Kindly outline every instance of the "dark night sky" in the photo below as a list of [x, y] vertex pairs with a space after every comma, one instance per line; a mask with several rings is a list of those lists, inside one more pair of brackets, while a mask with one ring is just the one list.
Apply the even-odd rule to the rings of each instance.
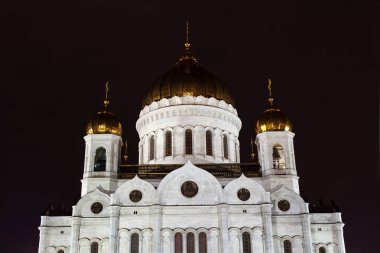
[[266, 80], [270, 76], [273, 82], [273, 90], [277, 103], [294, 123], [296, 157], [302, 194], [312, 202], [320, 197], [327, 201], [333, 199], [342, 209], [348, 253], [378, 252], [379, 202], [379, 102], [380, 24], [379, 19], [380, 5], [366, 1], [308, 0], [236, 1], [217, 0], [199, 1], [107, 1], [103, 0], [29, 1], [18, 0], [0, 2], [0, 47], [2, 106], [1, 126], [4, 138], [2, 146], [0, 212], [2, 222], [0, 252], [37, 253], [40, 215], [49, 202], [71, 204], [80, 192], [80, 181], [83, 170], [85, 124], [101, 108], [105, 79], [110, 81], [111, 108], [122, 121], [129, 144], [130, 162], [136, 164], [138, 136], [135, 127], [142, 97], [152, 81], [172, 66], [183, 51], [185, 19], [190, 18], [192, 49], [200, 63], [227, 82], [235, 95], [239, 114], [243, 123], [240, 137], [242, 161], [249, 161], [249, 138], [255, 136], [254, 124], [266, 106]]

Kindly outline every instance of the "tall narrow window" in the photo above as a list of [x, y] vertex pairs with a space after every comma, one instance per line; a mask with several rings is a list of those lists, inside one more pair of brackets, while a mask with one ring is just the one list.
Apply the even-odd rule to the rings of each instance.
[[326, 249], [324, 247], [320, 247], [319, 249], [319, 253], [326, 253]]
[[175, 236], [175, 253], [181, 253], [183, 252], [182, 239], [183, 241], [182, 237], [182, 234], [180, 233], [176, 233]]
[[208, 155], [212, 155], [213, 151], [212, 146], [212, 134], [210, 130], [207, 130], [206, 133], [206, 154]]
[[227, 135], [223, 135], [223, 142], [224, 158], [227, 159], [229, 158], [228, 150], [229, 152], [228, 147], [228, 139]]
[[137, 233], [133, 233], [131, 236], [131, 253], [139, 253], [139, 235]]
[[199, 235], [199, 253], [207, 253], [207, 238], [206, 233], [202, 232]]
[[285, 164], [285, 156], [283, 148], [281, 145], [278, 144], [273, 146], [273, 168], [276, 169], [285, 169], [286, 165]]
[[185, 153], [188, 154], [192, 154], [193, 152], [192, 134], [192, 130], [188, 129], [185, 132], [185, 149], [186, 147]]
[[187, 236], [186, 241], [187, 239], [186, 245], [187, 243], [187, 253], [193, 253], [195, 252], [194, 241], [194, 234], [192, 233], [188, 233]]
[[243, 253], [251, 253], [251, 241], [250, 234], [248, 232], [244, 232], [242, 235], [243, 247]]
[[292, 253], [292, 246], [290, 241], [289, 240], [285, 240], [284, 243], [284, 253]]
[[93, 242], [91, 245], [91, 253], [98, 253], [99, 244], [97, 242]]
[[154, 136], [152, 136], [150, 137], [149, 146], [149, 160], [153, 160], [154, 159], [155, 149], [155, 143]]
[[106, 171], [106, 152], [105, 148], [101, 147], [100, 147], [96, 150], [95, 154], [94, 165], [94, 171]]
[[171, 131], [167, 131], [166, 134], [166, 153], [165, 151], [166, 156], [171, 156], [172, 154], [172, 133]]

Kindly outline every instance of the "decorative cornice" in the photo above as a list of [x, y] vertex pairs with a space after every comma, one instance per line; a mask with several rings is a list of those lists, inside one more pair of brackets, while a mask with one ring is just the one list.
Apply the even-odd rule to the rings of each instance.
[[164, 98], [158, 101], [154, 101], [149, 105], [145, 106], [143, 110], [141, 110], [139, 115], [140, 117], [148, 113], [157, 109], [171, 106], [182, 105], [203, 105], [215, 107], [226, 110], [236, 115], [237, 115], [237, 111], [231, 104], [227, 104], [224, 100], [218, 100], [213, 97], [208, 98], [201, 96], [194, 97], [192, 96], [186, 96], [182, 97], [174, 96], [175, 97], [168, 98]]

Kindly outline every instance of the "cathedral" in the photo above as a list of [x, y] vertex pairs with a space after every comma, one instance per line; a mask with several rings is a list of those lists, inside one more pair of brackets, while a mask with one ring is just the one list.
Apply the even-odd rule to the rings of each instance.
[[[139, 138], [139, 150], [138, 164], [127, 164], [127, 142], [122, 139], [122, 125], [110, 109], [107, 84], [103, 110], [99, 112], [91, 119], [86, 128], [83, 175], [80, 200], [72, 208], [72, 213], [47, 212], [41, 217], [39, 246], [38, 253], [345, 253], [341, 214], [337, 208], [312, 208], [300, 195], [293, 141], [294, 135], [291, 120], [277, 107], [271, 92], [271, 82], [268, 83], [269, 96], [265, 111], [256, 117], [256, 140], [251, 142], [251, 163], [240, 163], [239, 133], [242, 124], [235, 106], [234, 98], [226, 84], [215, 75], [203, 67], [191, 52], [191, 47], [187, 32], [183, 56], [179, 58], [173, 67], [154, 81], [145, 95], [136, 125]], [[255, 144], [257, 148], [257, 155], [252, 151]]]

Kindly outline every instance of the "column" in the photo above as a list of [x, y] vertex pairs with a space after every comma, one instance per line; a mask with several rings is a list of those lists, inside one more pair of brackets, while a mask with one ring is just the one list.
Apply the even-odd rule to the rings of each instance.
[[122, 231], [119, 236], [120, 236], [119, 251], [117, 252], [124, 253], [130, 253], [130, 236], [129, 232], [125, 231]]
[[240, 163], [240, 146], [239, 141], [237, 137], [235, 137], [236, 147], [235, 151], [236, 153], [236, 162], [239, 163]]
[[[45, 253], [47, 236], [47, 229], [49, 228], [40, 226], [39, 228], [40, 232], [40, 236], [39, 245], [38, 253]], [[44, 219], [44, 217], [41, 218]]]
[[199, 237], [197, 233], [194, 233], [194, 248], [195, 246], [194, 250], [195, 248], [195, 253], [199, 253]]
[[277, 253], [282, 253], [281, 245], [280, 241], [278, 237], [276, 237], [273, 239], [274, 251], [272, 252]]
[[312, 253], [312, 246], [311, 237], [310, 218], [311, 218], [310, 214], [305, 214], [301, 215], [302, 228], [303, 236], [303, 243], [304, 253]]
[[[78, 253], [79, 251], [79, 235], [80, 231], [81, 217], [72, 217], [72, 224], [71, 229], [72, 227], [71, 236], [71, 253]], [[73, 213], [75, 213], [75, 208], [73, 208]]]
[[262, 207], [261, 211], [262, 211], [263, 226], [264, 230], [265, 246], [265, 252], [268, 253], [273, 253], [273, 235], [272, 228], [271, 209], [272, 205], [270, 204], [263, 204]]
[[237, 230], [236, 232], [236, 229], [232, 229], [230, 232], [230, 242], [232, 250], [230, 251], [223, 249], [223, 253], [228, 253], [230, 252], [235, 253], [240, 253], [240, 244], [238, 234], [239, 234]]
[[[120, 206], [115, 206], [111, 205], [110, 208], [110, 253], [117, 253], [118, 243], [118, 236], [119, 222], [120, 210]], [[113, 198], [114, 200], [114, 196], [112, 193], [111, 196], [111, 203]]]
[[196, 155], [200, 155], [204, 156], [206, 154], [205, 151], [205, 142], [204, 127], [200, 126], [195, 126], [193, 130], [193, 154]]
[[209, 242], [207, 246], [208, 249], [207, 252], [214, 253], [218, 253], [219, 251], [219, 242], [218, 238], [219, 234], [219, 231], [215, 229], [213, 229], [212, 231], [211, 229], [210, 236], [211, 238], [206, 241]]
[[146, 230], [144, 230], [142, 235], [143, 239], [142, 248], [142, 252], [147, 253], [151, 253], [152, 251], [152, 231], [148, 229]]
[[184, 157], [185, 151], [185, 140], [184, 129], [181, 127], [178, 126], [173, 129], [173, 157], [174, 159], [179, 156], [180, 157]]
[[144, 141], [140, 140], [139, 147], [139, 164], [143, 164], [143, 142]]
[[251, 242], [252, 252], [257, 253], [264, 253], [263, 244], [263, 239], [262, 234], [261, 232], [256, 230], [256, 231], [253, 232], [251, 236]]
[[239, 250], [240, 248], [239, 252], [242, 251], [243, 251], [243, 241], [241, 231], [239, 231], [240, 233], [238, 234], [239, 246]]
[[235, 144], [235, 143], [233, 134], [228, 134], [228, 150], [229, 154], [228, 155], [230, 162], [236, 162]]
[[343, 234], [343, 230], [344, 224], [342, 223], [340, 223], [335, 225], [337, 241], [338, 251], [340, 253], [346, 253], [345, 246], [344, 238]]
[[165, 253], [170, 253], [171, 251], [170, 235], [170, 231], [163, 231], [162, 236], [162, 252]]
[[161, 214], [161, 210], [162, 210], [160, 206], [157, 205], [155, 206], [150, 207], [150, 211], [151, 215], [150, 216], [151, 218], [151, 222], [153, 231], [152, 236], [152, 251], [156, 253], [159, 253], [161, 249], [161, 218], [162, 218]]
[[155, 134], [156, 135], [155, 140], [156, 138], [156, 156], [157, 162], [162, 161], [163, 161], [164, 157], [166, 154], [166, 137], [165, 139], [163, 130], [159, 129], [158, 129]]
[[182, 244], [183, 248], [181, 249], [183, 249], [183, 253], [187, 252], [187, 235], [185, 232], [182, 237], [183, 241]]
[[230, 251], [230, 246], [228, 228], [228, 215], [229, 207], [225, 205], [221, 205], [219, 208], [218, 213], [219, 211], [219, 226], [221, 230], [221, 235], [219, 238], [221, 241], [221, 245], [222, 249], [221, 252], [225, 253], [229, 253]]
[[143, 164], [148, 164], [149, 160], [149, 136], [147, 135], [146, 134], [143, 138], [143, 155], [142, 153], [143, 159]]
[[214, 159], [219, 162], [221, 162], [223, 159], [223, 157], [222, 132], [219, 128], [217, 128], [214, 130], [213, 137], [213, 144], [212, 142], [213, 147], [213, 151]]

